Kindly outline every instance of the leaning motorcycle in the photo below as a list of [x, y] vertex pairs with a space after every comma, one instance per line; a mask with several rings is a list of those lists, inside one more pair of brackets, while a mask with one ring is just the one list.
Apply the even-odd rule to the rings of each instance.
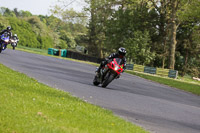
[[5, 33], [1, 35], [0, 40], [0, 53], [1, 53], [3, 49], [4, 51], [7, 46], [9, 42], [9, 38], [8, 34]]
[[17, 48], [17, 42], [19, 41], [15, 38], [11, 38], [10, 41], [11, 45], [13, 48], [14, 51], [16, 46]]
[[94, 85], [97, 86], [100, 84], [101, 84], [101, 86], [105, 88], [105, 87], [115, 79], [119, 78], [121, 73], [123, 72], [123, 69], [124, 65], [122, 59], [118, 58], [114, 58], [114, 59], [108, 61], [108, 62], [105, 66], [104, 68], [100, 69], [100, 73], [95, 75], [93, 82]]

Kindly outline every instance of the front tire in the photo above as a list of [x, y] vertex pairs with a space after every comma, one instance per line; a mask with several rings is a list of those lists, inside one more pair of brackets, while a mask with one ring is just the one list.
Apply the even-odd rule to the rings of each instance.
[[104, 88], [114, 79], [114, 75], [113, 74], [109, 74], [111, 75], [108, 75], [104, 81], [103, 80], [102, 87]]
[[1, 53], [3, 48], [3, 44], [1, 44], [0, 49], [0, 53]]
[[97, 77], [98, 78], [96, 74], [95, 77], [93, 81], [93, 83], [96, 87], [97, 86], [101, 83], [97, 81]]

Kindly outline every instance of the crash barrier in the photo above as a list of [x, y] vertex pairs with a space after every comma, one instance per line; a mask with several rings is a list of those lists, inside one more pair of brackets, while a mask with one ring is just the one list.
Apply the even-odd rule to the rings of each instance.
[[126, 67], [127, 70], [133, 70], [133, 64], [127, 64]]
[[145, 73], [156, 74], [156, 68], [152, 67], [148, 67], [146, 66], [145, 65], [144, 70]]
[[174, 70], [159, 68], [145, 66], [134, 64], [127, 64], [128, 68], [127, 66], [127, 70], [132, 70], [138, 72], [142, 72], [151, 74], [155, 74], [161, 76], [166, 76], [172, 78], [177, 78], [178, 74], [178, 71], [176, 70]]
[[59, 49], [49, 48], [48, 50], [48, 54], [57, 56], [66, 57], [67, 55], [67, 50], [65, 49]]
[[59, 52], [59, 56], [63, 57], [67, 57], [67, 50], [65, 49], [60, 49]]
[[53, 48], [49, 48], [48, 50], [48, 54], [53, 55]]
[[178, 74], [178, 71], [174, 70], [169, 70], [169, 74], [168, 77], [173, 78], [177, 78]]
[[48, 54], [58, 56], [70, 58], [75, 59], [87, 61], [98, 63], [100, 63], [102, 60], [103, 59], [87, 55], [82, 53], [69, 50], [65, 49], [59, 49], [49, 48], [48, 50]]
[[59, 50], [57, 49], [53, 49], [53, 55], [59, 56]]
[[81, 60], [93, 62], [98, 63], [99, 63], [103, 60], [100, 58], [99, 58], [87, 55], [79, 52], [75, 52], [70, 50], [68, 50], [67, 57], [69, 58]]

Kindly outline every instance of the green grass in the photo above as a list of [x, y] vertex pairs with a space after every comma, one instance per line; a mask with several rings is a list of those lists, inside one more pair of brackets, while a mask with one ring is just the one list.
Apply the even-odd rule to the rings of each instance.
[[112, 112], [93, 105], [74, 97], [63, 91], [52, 88], [38, 82], [34, 79], [30, 78], [24, 74], [14, 71], [0, 64], [0, 80], [1, 78], [0, 87], [0, 132], [3, 133], [131, 133], [143, 133], [148, 132], [141, 128], [116, 116], [114, 116]]
[[18, 50], [31, 51], [35, 53], [38, 53], [47, 55], [47, 50], [43, 49], [34, 48], [24, 47], [26, 46], [17, 45], [19, 46], [15, 48]]
[[177, 80], [165, 77], [156, 76], [148, 74], [133, 72], [135, 71], [125, 71], [128, 73], [144, 78], [150, 80], [166, 85], [170, 86], [171, 87], [177, 88], [185, 91], [190, 92], [197, 95], [200, 95], [200, 84], [195, 82], [193, 83], [185, 81], [182, 81], [177, 79]]

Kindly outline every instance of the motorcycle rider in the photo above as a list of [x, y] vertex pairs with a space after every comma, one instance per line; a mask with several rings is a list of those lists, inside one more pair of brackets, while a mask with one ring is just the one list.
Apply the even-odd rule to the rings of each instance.
[[14, 34], [11, 38], [18, 41], [17, 42], [19, 41], [17, 34]]
[[[16, 40], [16, 44], [15, 46], [16, 48], [19, 41], [17, 34], [14, 34], [11, 38], [11, 39]], [[12, 47], [13, 45], [12, 44], [14, 43], [11, 42]]]
[[107, 64], [110, 59], [117, 58], [121, 58], [123, 62], [124, 66], [123, 69], [123, 73], [126, 68], [126, 58], [125, 57], [126, 53], [126, 49], [122, 47], [121, 46], [118, 50], [118, 52], [114, 53], [111, 54], [100, 63], [100, 65], [96, 71], [99, 76], [100, 70], [100, 69], [104, 68], [106, 64]]
[[[0, 36], [4, 34], [5, 33], [7, 33], [10, 39], [12, 36], [11, 27], [9, 25], [8, 27], [0, 32]], [[7, 44], [3, 49], [5, 50], [7, 46]]]
[[4, 34], [6, 31], [8, 33], [9, 37], [12, 37], [11, 27], [9, 25], [8, 27], [0, 32], [0, 35]]

